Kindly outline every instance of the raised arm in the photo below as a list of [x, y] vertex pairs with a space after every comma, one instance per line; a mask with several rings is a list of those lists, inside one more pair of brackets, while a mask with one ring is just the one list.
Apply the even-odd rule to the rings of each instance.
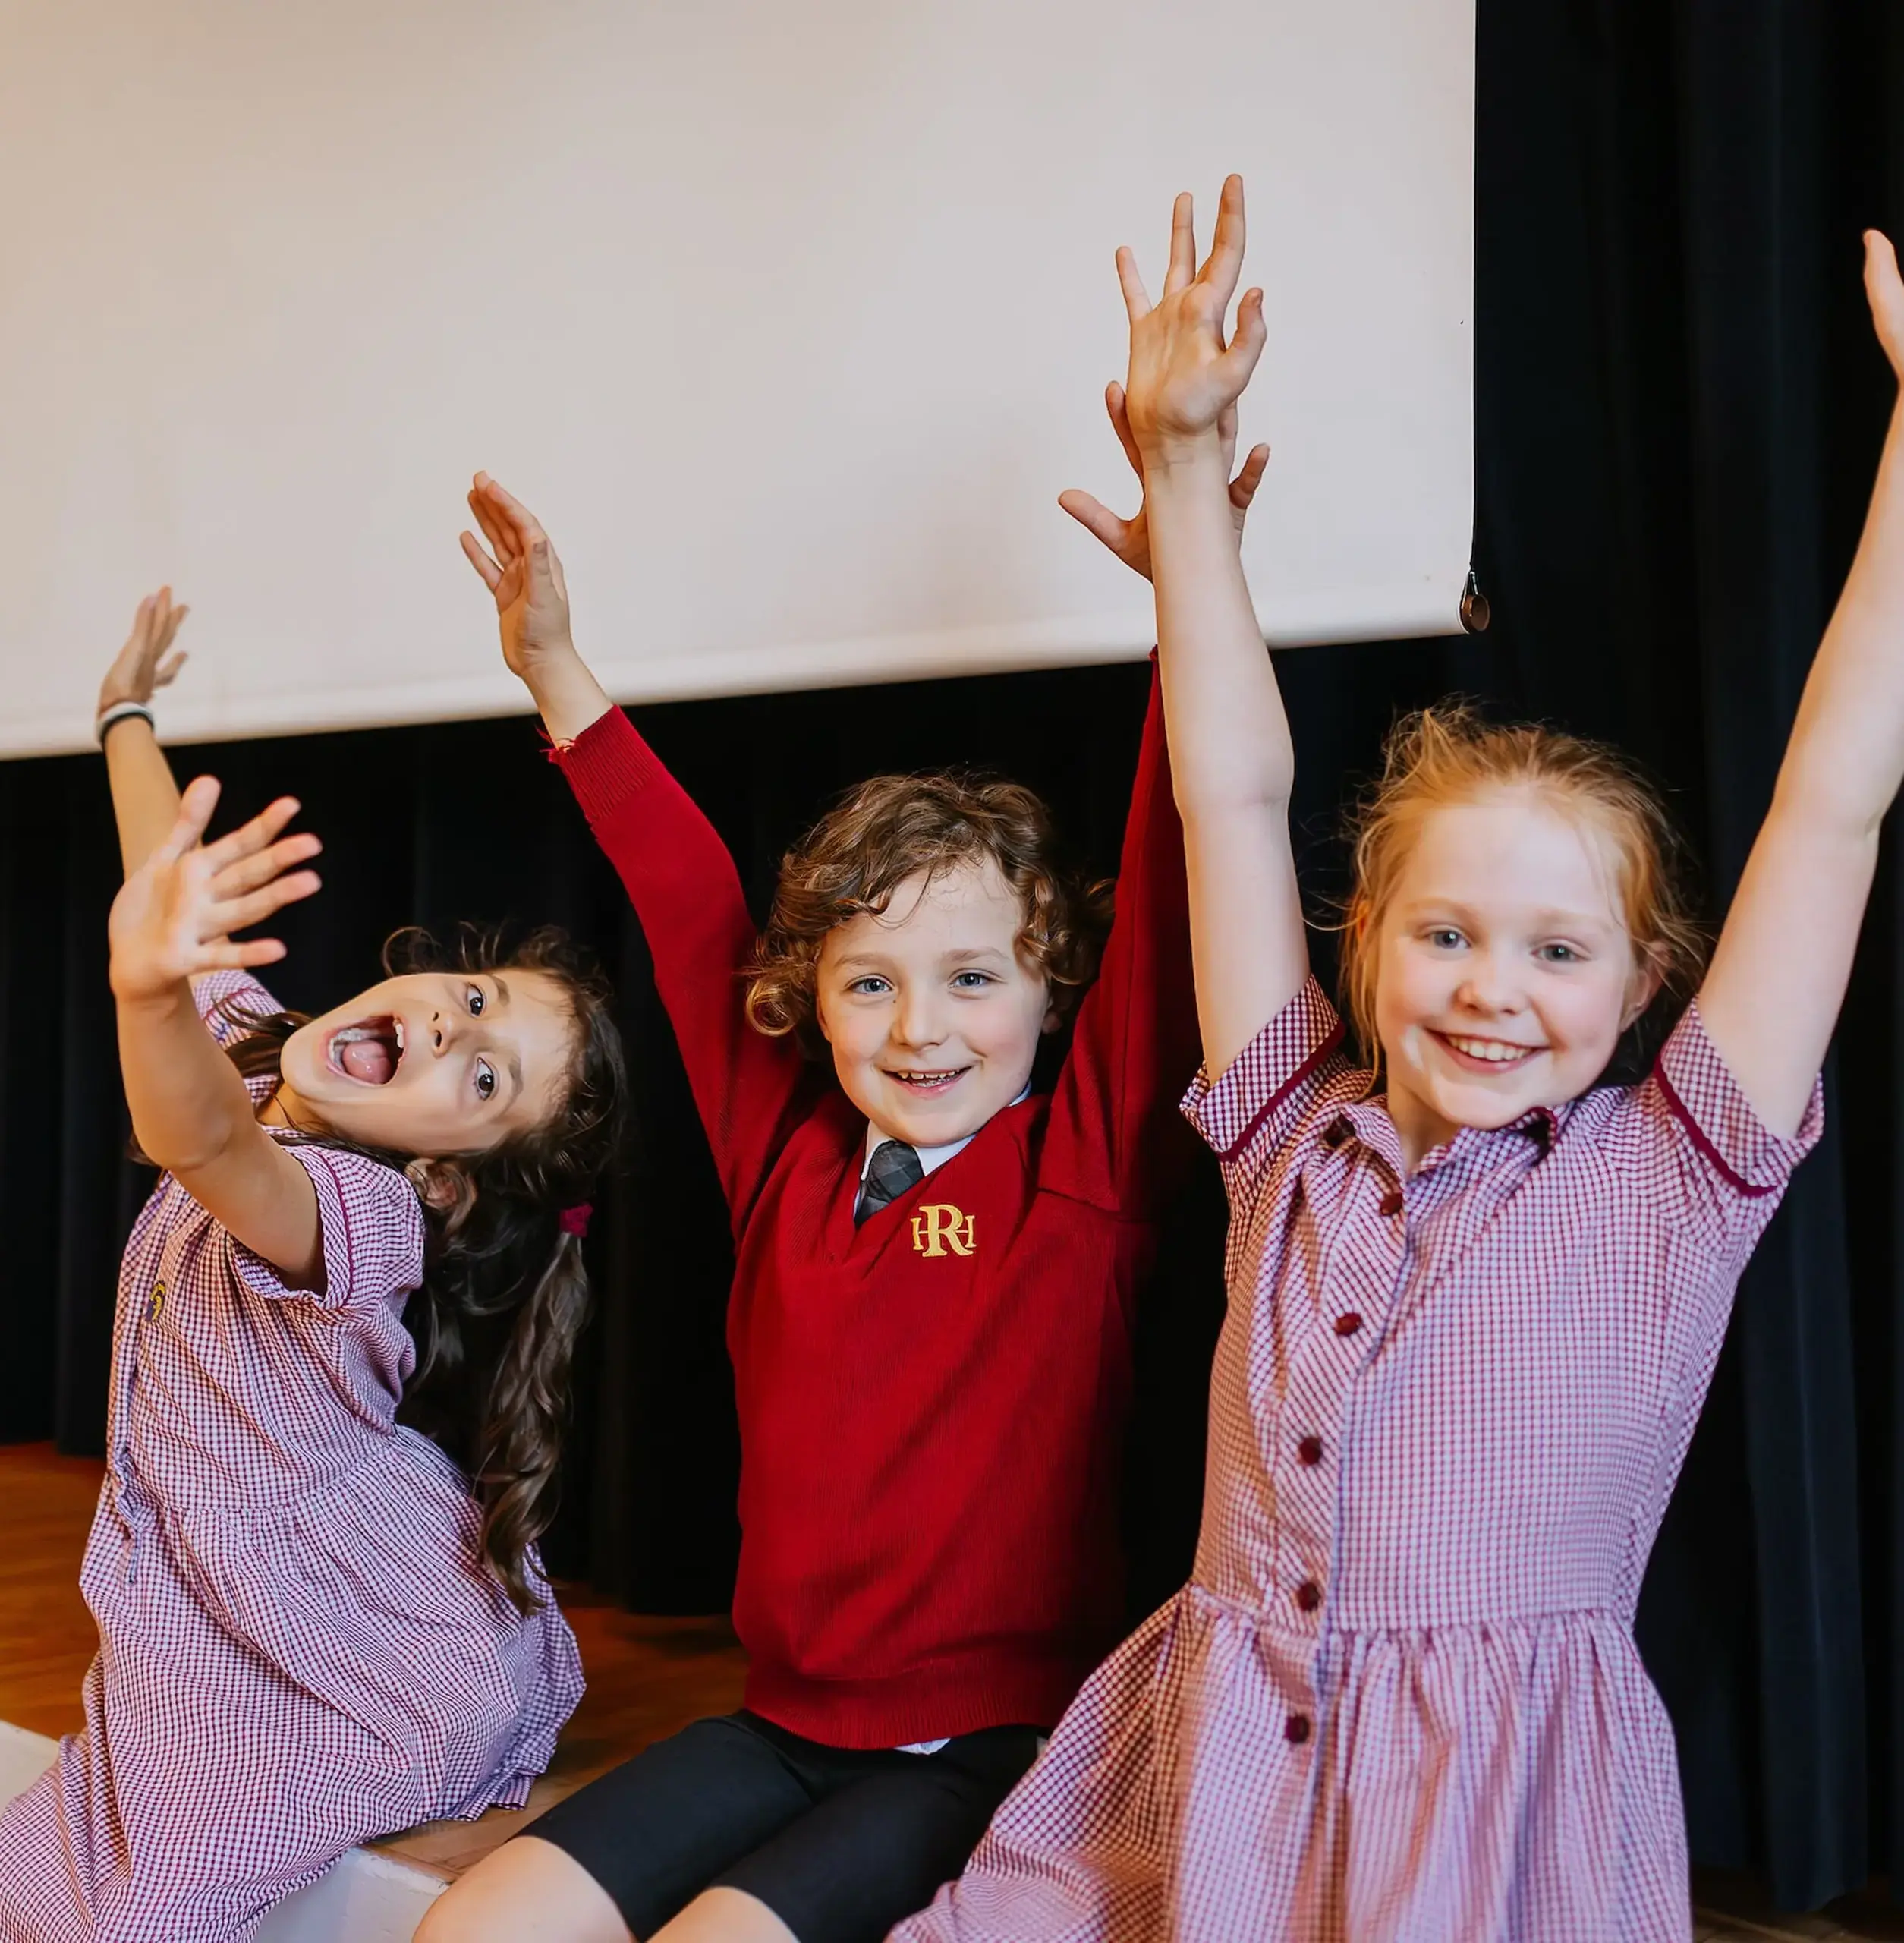
[[122, 1075], [135, 1138], [147, 1159], [172, 1173], [214, 1218], [295, 1286], [314, 1286], [323, 1263], [318, 1211], [308, 1175], [258, 1124], [243, 1079], [206, 1030], [192, 1001], [190, 980], [217, 970], [255, 968], [282, 957], [282, 944], [270, 938], [234, 943], [230, 937], [319, 888], [314, 873], [299, 869], [319, 848], [314, 836], [280, 836], [298, 805], [285, 798], [220, 842], [206, 847], [201, 840], [219, 795], [216, 782], [200, 777], [187, 789], [171, 830], [120, 890], [109, 918], [110, 976], [115, 1001]]
[[[1904, 391], [1893, 414], [1860, 546], [1808, 677], [1767, 816], [1751, 851], [1698, 1003], [1706, 1029], [1767, 1127], [1783, 1136], [1796, 1132], [1839, 1012], [1877, 856], [1880, 826], [1904, 778]], [[1865, 285], [1879, 339], [1896, 376], [1904, 383], [1904, 287], [1890, 242], [1873, 231], [1866, 235]]]
[[737, 1230], [783, 1143], [790, 1110], [816, 1072], [790, 1039], [767, 1039], [749, 1027], [744, 1010], [744, 975], [756, 936], [735, 866], [718, 833], [596, 682], [573, 645], [562, 562], [534, 515], [486, 474], [478, 474], [468, 501], [489, 546], [464, 532], [462, 547], [496, 600], [505, 660], [529, 688], [593, 834], [625, 886], [647, 939], [658, 991], [669, 1014]]
[[[124, 874], [130, 877], [165, 839], [178, 820], [181, 796], [149, 716], [128, 712], [119, 715], [101, 730]], [[106, 726], [109, 713], [128, 705], [148, 709], [155, 691], [169, 685], [185, 663], [185, 654], [172, 652], [172, 644], [189, 609], [172, 603], [169, 587], [140, 600], [129, 637], [101, 682], [96, 720]]]
[[[1183, 828], [1175, 809], [1160, 698], [1154, 680], [1141, 740], [1116, 884], [1115, 921], [1097, 980], [1078, 1014], [1071, 1053], [1053, 1094], [1052, 1126], [1068, 1128], [1070, 1138], [1047, 1142], [1043, 1156], [1047, 1182], [1058, 1169], [1072, 1170], [1063, 1190], [1131, 1214], [1165, 1203], [1181, 1178], [1181, 1161], [1191, 1150], [1177, 1107], [1198, 1060], [1198, 1039], [1191, 967]], [[1144, 504], [1126, 521], [1087, 493], [1072, 489], [1060, 496], [1060, 505], [1123, 563], [1147, 579], [1152, 572], [1147, 509]], [[1238, 545], [1270, 453], [1260, 445], [1249, 453], [1228, 487], [1234, 540]], [[1123, 386], [1113, 382], [1105, 398], [1114, 433], [1141, 482], [1143, 468], [1126, 416]], [[1238, 417], [1233, 406], [1222, 414], [1218, 427], [1226, 477], [1234, 459]]]
[[467, 530], [459, 537], [464, 552], [495, 598], [505, 663], [527, 686], [552, 741], [559, 748], [573, 743], [614, 706], [574, 646], [565, 579], [559, 559], [534, 515], [485, 473], [477, 474], [467, 500], [493, 555]]
[[1212, 254], [1197, 268], [1191, 197], [1180, 195], [1174, 209], [1169, 270], [1161, 301], [1151, 306], [1128, 249], [1117, 255], [1131, 329], [1125, 398], [1129, 429], [1142, 463], [1163, 687], [1177, 803], [1184, 826], [1197, 1007], [1207, 1070], [1218, 1075], [1300, 988], [1308, 972], [1307, 943], [1287, 821], [1294, 759], [1286, 720], [1240, 561], [1222, 426], [1245, 389], [1265, 341], [1260, 291], [1248, 291], [1238, 307], [1234, 339], [1226, 343], [1224, 320], [1240, 274], [1245, 237], [1242, 184], [1234, 176], [1225, 183]]

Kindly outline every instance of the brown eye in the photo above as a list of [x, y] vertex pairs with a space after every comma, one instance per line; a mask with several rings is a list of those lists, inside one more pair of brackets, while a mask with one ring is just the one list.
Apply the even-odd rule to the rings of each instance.
[[475, 1085], [479, 1097], [486, 1101], [493, 1097], [496, 1090], [497, 1079], [494, 1069], [486, 1061], [478, 1060], [475, 1069]]
[[472, 1016], [480, 1016], [485, 1007], [485, 997], [480, 988], [472, 986], [468, 988], [467, 996], [468, 1009]]

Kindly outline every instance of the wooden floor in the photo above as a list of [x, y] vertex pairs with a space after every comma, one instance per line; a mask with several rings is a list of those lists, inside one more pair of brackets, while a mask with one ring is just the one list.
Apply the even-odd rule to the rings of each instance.
[[[727, 1712], [738, 1705], [744, 1661], [725, 1619], [640, 1618], [565, 1588], [562, 1603], [580, 1642], [588, 1690], [562, 1739], [555, 1762], [521, 1812], [493, 1812], [477, 1822], [431, 1823], [376, 1845], [382, 1850], [453, 1877], [557, 1800], [649, 1743], [704, 1714]], [[98, 1461], [61, 1457], [45, 1445], [0, 1447], [0, 1720], [52, 1737], [77, 1727], [80, 1682], [98, 1642], [92, 1620], [77, 1590], [77, 1573], [102, 1471]]]
[[[521, 1812], [493, 1812], [476, 1823], [432, 1823], [376, 1845], [380, 1850], [452, 1877], [562, 1797], [648, 1743], [703, 1714], [728, 1711], [738, 1704], [743, 1661], [725, 1619], [653, 1619], [631, 1616], [568, 1589], [562, 1603], [581, 1642], [588, 1692], [562, 1738], [555, 1763]], [[78, 1594], [76, 1576], [102, 1474], [97, 1462], [59, 1457], [46, 1446], [0, 1447], [0, 1720], [54, 1737], [77, 1725], [79, 1685], [97, 1642], [90, 1617]], [[1879, 1888], [1814, 1915], [1795, 1916], [1770, 1910], [1748, 1880], [1707, 1873], [1698, 1880], [1697, 1943], [1904, 1942], [1904, 1922]]]

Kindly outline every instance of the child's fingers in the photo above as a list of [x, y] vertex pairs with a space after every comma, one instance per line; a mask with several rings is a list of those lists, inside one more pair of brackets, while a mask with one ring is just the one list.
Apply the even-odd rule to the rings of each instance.
[[1129, 426], [1126, 397], [1123, 386], [1114, 379], [1107, 386], [1106, 395], [1106, 408], [1115, 433], [1131, 468], [1141, 480], [1143, 470], [1140, 452]]
[[224, 902], [248, 893], [322, 852], [322, 842], [314, 833], [306, 832], [282, 839], [267, 848], [217, 871], [212, 880], [212, 895], [216, 900]]
[[472, 490], [467, 499], [471, 513], [488, 541], [499, 564], [505, 568], [522, 552], [515, 530], [480, 490]]
[[1147, 313], [1152, 307], [1136, 267], [1134, 255], [1127, 246], [1120, 246], [1116, 254], [1116, 262], [1121, 288], [1130, 320], [1134, 323]]
[[286, 947], [277, 939], [259, 939], [235, 943], [227, 941], [207, 943], [200, 949], [195, 975], [213, 971], [253, 968], [281, 961], [286, 955]]
[[225, 936], [259, 924], [292, 902], [303, 900], [315, 894], [321, 886], [316, 872], [305, 871], [283, 877], [242, 897], [213, 904], [208, 915], [207, 923], [216, 935]]
[[1243, 184], [1240, 175], [1231, 175], [1223, 185], [1210, 253], [1200, 274], [1226, 306], [1240, 277], [1246, 238]]
[[301, 806], [294, 798], [280, 798], [238, 828], [206, 849], [206, 861], [212, 874], [220, 873], [241, 859], [260, 852], [274, 842], [286, 824], [297, 814]]
[[1194, 218], [1194, 200], [1189, 191], [1180, 192], [1173, 202], [1168, 267], [1163, 294], [1166, 298], [1193, 281], [1197, 272]]
[[152, 685], [155, 690], [170, 685], [185, 665], [189, 657], [185, 651], [181, 650], [170, 656], [154, 672]]
[[502, 572], [471, 533], [464, 529], [459, 535], [459, 543], [464, 554], [492, 594], [495, 593], [502, 578]]
[[181, 795], [179, 816], [168, 836], [153, 852], [153, 861], [169, 864], [176, 861], [199, 844], [218, 803], [222, 787], [216, 778], [201, 776], [190, 782]]
[[513, 527], [520, 550], [526, 551], [533, 538], [544, 537], [539, 521], [530, 510], [485, 472], [477, 474], [477, 487], [501, 516]]
[[1238, 308], [1236, 326], [1229, 345], [1216, 363], [1224, 370], [1232, 396], [1239, 395], [1248, 383], [1267, 342], [1267, 329], [1263, 312], [1263, 292], [1254, 288], [1246, 293]]
[[118, 657], [121, 662], [131, 661], [135, 663], [143, 654], [150, 632], [151, 619], [156, 597], [149, 594], [139, 602], [127, 638]]
[[1865, 234], [1865, 284], [1877, 335], [1896, 375], [1904, 380], [1904, 279], [1901, 279], [1896, 252], [1890, 239], [1882, 232], [1874, 230]]
[[1062, 508], [1114, 553], [1121, 554], [1126, 546], [1133, 522], [1122, 519], [1087, 492], [1072, 488], [1060, 494], [1059, 502]]
[[163, 617], [162, 624], [156, 628], [151, 651], [155, 658], [162, 656], [168, 650], [190, 609], [188, 605], [182, 603], [168, 608]]
[[1271, 452], [1267, 444], [1259, 444], [1252, 449], [1229, 488], [1232, 504], [1239, 512], [1247, 512], [1263, 479]]

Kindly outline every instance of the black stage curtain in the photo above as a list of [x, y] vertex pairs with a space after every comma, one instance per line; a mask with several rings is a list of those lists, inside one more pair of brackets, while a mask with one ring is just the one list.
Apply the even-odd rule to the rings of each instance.
[[[1477, 563], [1496, 619], [1482, 638], [1292, 653], [1280, 658], [1303, 764], [1298, 836], [1318, 899], [1340, 888], [1338, 811], [1396, 709], [1455, 689], [1625, 744], [1670, 786], [1722, 910], [1767, 797], [1805, 669], [1854, 542], [1887, 401], [1856, 283], [1862, 227], [1904, 228], [1904, 11], [1884, 0], [1479, 0]], [[1786, 1906], [1810, 1905], [1903, 1863], [1904, 1547], [1899, 1547], [1904, 1148], [1893, 1126], [1904, 1075], [1904, 880], [1890, 849], [1830, 1078], [1831, 1129], [1761, 1249], [1641, 1606], [1641, 1642], [1678, 1726], [1695, 1858], [1762, 1869]], [[637, 928], [526, 726], [496, 723], [287, 741], [205, 751], [239, 813], [290, 789], [329, 844], [326, 896], [287, 922], [286, 1001], [326, 1004], [369, 981], [382, 934], [400, 922], [554, 919], [595, 944], [618, 979], [639, 1095], [637, 1130], [590, 1248], [601, 1293], [555, 1564], [648, 1610], [711, 1610], [725, 1602], [734, 1559], [735, 1435], [721, 1318], [729, 1262], [722, 1214]], [[0, 1436], [98, 1450], [115, 1258], [143, 1180], [125, 1162], [102, 949], [115, 855], [96, 759], [0, 764], [0, 1223], [11, 1249]], [[757, 902], [786, 842], [838, 788], [873, 770], [952, 761], [996, 766], [1044, 789], [1081, 848], [1111, 868], [1131, 769], [1146, 675], [1129, 667], [654, 708], [643, 724], [732, 843]], [[1164, 1595], [1188, 1563], [1202, 1460], [1201, 1396], [1217, 1313], [1221, 1213], [1207, 1173], [1189, 1195], [1141, 1326], [1144, 1389], [1129, 1456], [1134, 1608]], [[471, 651], [485, 632], [471, 590]]]

